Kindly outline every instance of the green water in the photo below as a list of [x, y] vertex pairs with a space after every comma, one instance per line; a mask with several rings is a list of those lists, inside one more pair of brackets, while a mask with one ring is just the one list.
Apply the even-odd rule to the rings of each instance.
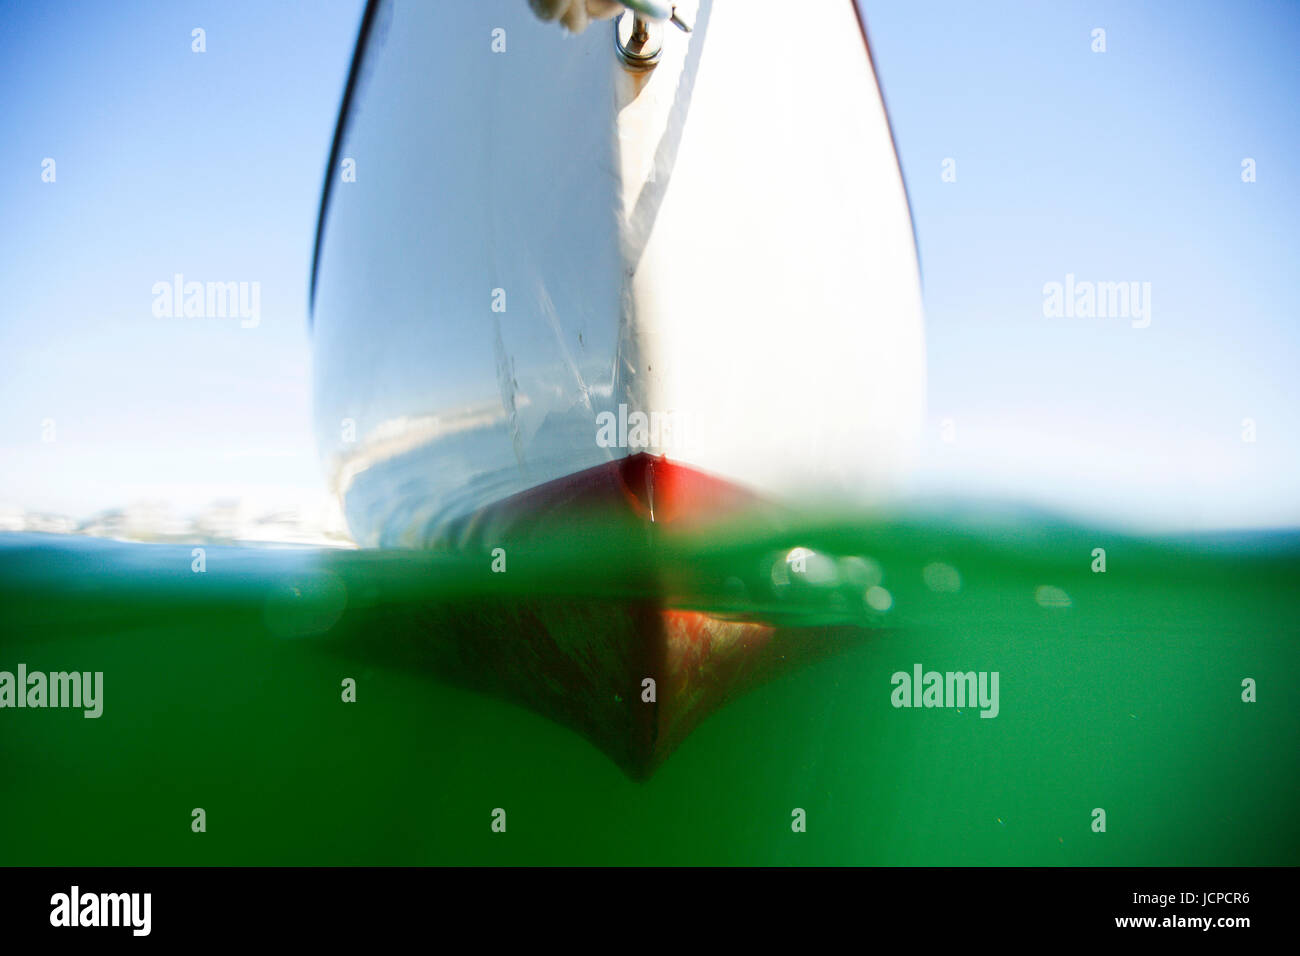
[[[583, 737], [519, 706], [444, 684], [392, 651], [419, 642], [432, 609], [484, 598], [505, 604], [557, 593], [596, 600], [633, 597], [647, 576], [645, 548], [589, 538], [511, 554], [507, 573], [493, 574], [489, 555], [277, 551], [208, 547], [204, 573], [193, 572], [191, 547], [0, 534], [0, 671], [103, 671], [103, 716], [94, 720], [73, 709], [0, 709], [0, 864], [352, 864], [357, 863], [1242, 865], [1300, 863], [1300, 626], [1297, 622], [1300, 537], [1288, 532], [1177, 540], [1138, 539], [1043, 519], [931, 515], [907, 521], [860, 520], [660, 543], [672, 603], [755, 620], [860, 624], [869, 639], [748, 692], [709, 717], [647, 782], [634, 782]], [[999, 715], [981, 719], [978, 708], [894, 708], [891, 674], [925, 670], [999, 672]], [[793, 546], [815, 549], [811, 574], [794, 575], [784, 557]], [[341, 681], [356, 679], [357, 702], [341, 701]], [[194, 807], [206, 810], [206, 833], [190, 829]], [[1256, 681], [1258, 701], [1242, 702], [1244, 677]], [[492, 832], [493, 809], [506, 810], [506, 833]], [[1093, 832], [1094, 807], [1106, 810], [1106, 832]], [[794, 809], [806, 811], [806, 833], [791, 830]], [[1097, 547], [1106, 549], [1106, 572], [1093, 572]]]

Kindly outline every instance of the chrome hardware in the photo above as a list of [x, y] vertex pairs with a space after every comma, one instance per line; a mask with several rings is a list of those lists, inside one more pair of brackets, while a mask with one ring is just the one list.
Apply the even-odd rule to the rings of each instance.
[[658, 23], [644, 19], [639, 15], [629, 11], [619, 17], [616, 24], [615, 38], [618, 55], [628, 69], [639, 71], [650, 70], [656, 65], [661, 55], [663, 43], [663, 27]]
[[618, 55], [628, 69], [636, 71], [647, 71], [654, 68], [662, 54], [664, 29], [661, 24], [665, 21], [672, 23], [684, 32], [691, 32], [691, 27], [677, 13], [675, 5], [669, 5], [650, 0], [623, 0], [624, 6], [628, 8], [616, 21], [615, 39]]

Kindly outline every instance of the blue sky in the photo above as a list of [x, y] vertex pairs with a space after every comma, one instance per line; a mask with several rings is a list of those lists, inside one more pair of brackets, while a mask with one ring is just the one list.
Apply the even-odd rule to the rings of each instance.
[[[1295, 524], [1299, 515], [1300, 319], [1294, 284], [1300, 254], [1297, 103], [1300, 6], [1289, 3], [1053, 3], [997, 4], [867, 2], [864, 7], [914, 211], [924, 273], [931, 427], [923, 482], [937, 491], [995, 495], [1145, 523], [1197, 526]], [[1151, 325], [1141, 330], [1121, 319], [1049, 319], [1042, 316], [1043, 285], [1071, 273], [1081, 280], [1151, 282]], [[1241, 182], [1241, 160], [1256, 159], [1257, 182]], [[940, 179], [943, 159], [956, 159], [957, 182]], [[1241, 441], [1243, 418], [1256, 420], [1256, 442]], [[1091, 51], [1094, 28], [1106, 30], [1106, 52]], [[953, 419], [954, 442], [938, 438], [943, 418]]]
[[[310, 358], [306, 319], [308, 274], [323, 172], [362, 7], [360, 0], [303, 2], [29, 4], [7, 12], [0, 52], [6, 64], [0, 100], [0, 273], [5, 305], [0, 327], [0, 452], [7, 463], [0, 478], [0, 504], [79, 513], [144, 499], [170, 500], [181, 513], [226, 495], [279, 502], [323, 487], [310, 420]], [[171, 322], [152, 317], [152, 285], [179, 272], [197, 280], [255, 280], [261, 282], [261, 322], [255, 329], [222, 318]], [[41, 160], [56, 159], [56, 183], [41, 183]], [[206, 30], [206, 53], [191, 52], [191, 29]], [[55, 441], [42, 443], [42, 421], [55, 421]]]
[[[1197, 527], [1300, 524], [1300, 322], [1293, 277], [1300, 254], [1299, 4], [862, 2], [907, 181], [923, 263], [929, 361], [929, 421], [917, 489], [922, 494], [991, 496], [1140, 524]], [[182, 513], [225, 495], [275, 502], [324, 491], [311, 425], [306, 291], [321, 179], [362, 2], [29, 4], [7, 11], [0, 36], [0, 290], [0, 505], [82, 514], [144, 498], [166, 498]], [[171, 323], [151, 316], [152, 285], [179, 272], [198, 280], [259, 280], [262, 320], [255, 330], [221, 318]], [[1042, 287], [1070, 273], [1079, 281], [1151, 283], [1151, 325], [1137, 329], [1125, 318], [1045, 318]], [[207, 53], [191, 53], [191, 29], [205, 28]], [[56, 159], [57, 182], [41, 182], [43, 158]], [[1241, 182], [1241, 161], [1255, 159], [1257, 182]], [[1106, 52], [1091, 51], [1093, 29], [1106, 30]], [[1244, 418], [1255, 421], [1256, 441], [1241, 441]], [[955, 160], [956, 182], [942, 181], [944, 159]], [[54, 421], [55, 441], [41, 441], [43, 422]]]

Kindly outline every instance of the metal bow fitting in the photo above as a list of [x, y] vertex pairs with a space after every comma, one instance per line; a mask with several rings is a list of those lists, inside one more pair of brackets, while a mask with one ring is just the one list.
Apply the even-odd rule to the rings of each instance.
[[669, 21], [685, 32], [691, 32], [691, 27], [677, 14], [675, 5], [661, 2], [657, 0], [621, 0], [622, 4], [640, 18], [657, 22]]

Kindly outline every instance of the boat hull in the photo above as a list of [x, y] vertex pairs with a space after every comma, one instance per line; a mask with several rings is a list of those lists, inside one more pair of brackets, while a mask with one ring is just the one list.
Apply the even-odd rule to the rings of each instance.
[[583, 594], [580, 580], [536, 594], [420, 608], [422, 627], [381, 635], [410, 661], [448, 680], [508, 698], [578, 730], [636, 778], [645, 778], [712, 710], [775, 673], [867, 637], [862, 627], [787, 627], [692, 606], [664, 543], [678, 533], [702, 533], [721, 517], [761, 524], [779, 504], [879, 503], [898, 487], [920, 424], [924, 391], [922, 322], [914, 245], [905, 192], [859, 17], [851, 0], [790, 5], [769, 0], [685, 0], [677, 6], [693, 31], [666, 30], [657, 67], [630, 72], [616, 53], [614, 24], [597, 24], [576, 38], [534, 18], [523, 0], [432, 3], [371, 0], [330, 163], [312, 276], [315, 399], [319, 444], [355, 539], [364, 546], [448, 549], [510, 561], [592, 538], [621, 538], [639, 553], [623, 594]]

